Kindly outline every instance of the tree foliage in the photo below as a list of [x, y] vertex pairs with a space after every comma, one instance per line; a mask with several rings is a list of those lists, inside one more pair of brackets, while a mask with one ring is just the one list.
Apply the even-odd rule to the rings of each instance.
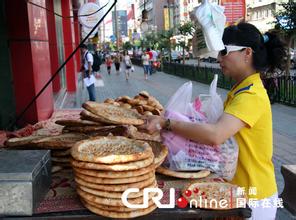
[[[283, 9], [276, 13], [275, 14], [276, 19], [275, 24], [275, 29], [277, 29], [281, 31], [284, 35], [286, 35], [288, 43], [288, 53], [290, 56], [290, 50], [292, 43], [296, 36], [296, 3], [294, 0], [290, 0], [289, 2], [279, 4]], [[290, 59], [288, 59], [286, 71], [287, 75], [288, 74], [290, 69]]]

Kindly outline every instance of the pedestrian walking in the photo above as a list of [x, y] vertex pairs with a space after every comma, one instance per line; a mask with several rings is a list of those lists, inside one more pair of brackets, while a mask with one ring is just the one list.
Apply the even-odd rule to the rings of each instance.
[[128, 81], [128, 79], [129, 79], [132, 67], [132, 63], [130, 57], [131, 56], [129, 56], [127, 51], [124, 51], [124, 59], [123, 59], [125, 66], [125, 73], [126, 81]]
[[92, 68], [93, 62], [93, 56], [88, 50], [86, 45], [84, 44], [79, 48], [81, 48], [83, 56], [83, 63], [81, 68], [83, 79], [89, 95], [89, 100], [92, 101], [96, 101], [95, 82], [96, 79], [95, 79]]
[[146, 54], [148, 54], [149, 58], [149, 73], [151, 76], [152, 72], [152, 64], [153, 54], [150, 48], [147, 48], [146, 50]]
[[112, 62], [112, 58], [109, 54], [108, 56], [107, 54], [105, 63], [106, 65], [108, 74], [110, 75], [111, 73], [111, 69], [113, 61]]
[[287, 54], [284, 46], [277, 36], [269, 32], [262, 35], [254, 25], [246, 23], [238, 23], [240, 24], [225, 28], [223, 35], [223, 41], [225, 45], [225, 49], [219, 52], [218, 59], [224, 75], [233, 78], [236, 83], [230, 91], [224, 104], [224, 112], [216, 124], [204, 124], [190, 123], [166, 119], [162, 116], [147, 116], [145, 128], [151, 133], [160, 129], [169, 130], [183, 137], [199, 143], [216, 146], [223, 143], [232, 136], [234, 136], [239, 146], [239, 152], [237, 169], [234, 177], [231, 182], [234, 184], [244, 188], [248, 193], [251, 188], [256, 188], [256, 194], [248, 194], [248, 199], [255, 199], [259, 205], [251, 207], [252, 211], [252, 220], [275, 219], [276, 215], [277, 206], [264, 206], [264, 201], [275, 202], [278, 197], [274, 168], [272, 160], [273, 149], [272, 136], [272, 115], [270, 102], [266, 91], [259, 75], [268, 69], [272, 71], [274, 69], [284, 69], [287, 58]]
[[145, 52], [142, 56], [142, 61], [144, 72], [144, 76], [145, 80], [148, 80], [148, 76], [150, 73], [149, 59], [149, 55], [146, 53]]
[[119, 52], [117, 52], [114, 57], [114, 63], [116, 71], [116, 73], [118, 76], [120, 72], [120, 68], [121, 56]]

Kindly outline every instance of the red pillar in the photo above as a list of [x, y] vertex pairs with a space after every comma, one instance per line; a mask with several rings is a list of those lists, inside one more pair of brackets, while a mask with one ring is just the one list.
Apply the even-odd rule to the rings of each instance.
[[[65, 18], [62, 20], [63, 24], [63, 30], [65, 59], [74, 51], [73, 44], [75, 42], [74, 37], [74, 31], [72, 26], [73, 20], [73, 18], [69, 19], [70, 18]], [[67, 91], [72, 92], [76, 91], [77, 85], [77, 80], [75, 68], [74, 57], [72, 57], [68, 62], [66, 65], [66, 75]], [[61, 0], [62, 8], [62, 15], [65, 17], [71, 16], [70, 11], [70, 1], [72, 0], [63, 0], [62, 2]]]
[[[56, 35], [55, 16], [52, 12], [53, 10], [54, 12], [54, 5], [53, 0], [47, 0], [46, 3], [47, 8], [51, 11], [47, 11], [47, 18], [49, 45], [50, 54], [51, 66], [51, 71], [52, 75], [55, 73], [59, 66], [58, 55], [57, 40]], [[60, 81], [60, 77], [58, 74], [53, 81], [52, 85], [53, 87], [53, 92], [59, 92], [61, 88]]]
[[[75, 16], [74, 21], [75, 38], [75, 47], [77, 47], [79, 45], [80, 41], [80, 26], [77, 16]], [[77, 67], [76, 70], [78, 72], [80, 71], [81, 63], [81, 58], [80, 54], [81, 54], [80, 50], [76, 52], [75, 56], [76, 64], [77, 64], [76, 67]]]
[[[5, 1], [5, 2], [10, 51], [14, 89], [16, 104], [16, 112], [18, 116], [23, 110], [42, 88], [49, 79], [51, 74], [47, 27], [47, 20], [45, 10], [29, 4], [24, 1], [15, 0]], [[40, 120], [46, 119], [51, 116], [53, 109], [52, 85], [49, 85], [47, 88], [29, 109], [20, 121], [21, 126], [27, 123], [35, 123]], [[45, 7], [45, 0], [33, 1]]]

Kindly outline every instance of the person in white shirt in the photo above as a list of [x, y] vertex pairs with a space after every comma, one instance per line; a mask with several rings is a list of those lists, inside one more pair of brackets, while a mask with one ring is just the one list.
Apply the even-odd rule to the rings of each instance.
[[96, 101], [95, 82], [95, 78], [92, 72], [93, 59], [93, 55], [89, 52], [86, 45], [84, 44], [80, 46], [83, 56], [83, 65], [81, 69], [85, 85], [88, 91], [90, 101]]
[[150, 74], [150, 70], [149, 55], [146, 53], [145, 52], [142, 56], [142, 62], [144, 70], [144, 75], [146, 81], [148, 78], [149, 72]]
[[130, 57], [131, 56], [129, 56], [127, 51], [124, 51], [124, 61], [123, 59], [125, 66], [125, 71], [126, 81], [128, 81], [132, 67], [132, 63]]

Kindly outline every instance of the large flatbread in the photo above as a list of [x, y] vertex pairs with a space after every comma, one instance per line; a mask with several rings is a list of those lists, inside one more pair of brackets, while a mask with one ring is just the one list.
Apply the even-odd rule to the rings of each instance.
[[[237, 201], [239, 199], [246, 199], [245, 196], [238, 193], [238, 186], [223, 182], [192, 182], [183, 189], [183, 195], [185, 199], [189, 201], [194, 199], [196, 202], [191, 203], [197, 208], [204, 208], [218, 210], [226, 210], [230, 209], [239, 208]], [[222, 200], [226, 200], [222, 206], [218, 203]], [[215, 203], [210, 204], [211, 200], [217, 201], [217, 204]], [[186, 190], [191, 192], [190, 194], [186, 193]]]
[[63, 126], [74, 127], [92, 126], [102, 126], [103, 124], [101, 123], [88, 120], [76, 119], [63, 119], [55, 121], [55, 123]]
[[99, 170], [118, 171], [125, 171], [136, 170], [150, 166], [154, 161], [154, 157], [152, 154], [152, 156], [146, 159], [138, 161], [124, 163], [114, 164], [106, 164], [92, 163], [79, 161], [75, 160], [71, 160], [72, 167], [73, 166], [79, 168], [95, 170]]
[[101, 209], [98, 208], [85, 202], [83, 202], [84, 206], [90, 210], [92, 212], [96, 214], [111, 218], [133, 218], [146, 215], [154, 211], [157, 207], [155, 204], [154, 206], [154, 204], [146, 209], [136, 210], [138, 211], [126, 212], [122, 212], [108, 211]]
[[71, 149], [71, 154], [76, 160], [97, 163], [113, 164], [118, 163], [123, 163], [142, 160], [153, 156], [152, 150], [149, 144], [145, 142], [134, 140], [119, 136], [115, 137], [98, 137], [79, 142]]
[[108, 178], [102, 178], [94, 177], [86, 175], [79, 173], [75, 173], [75, 176], [79, 177], [79, 178], [84, 180], [88, 182], [96, 183], [101, 184], [111, 184], [109, 185], [116, 184], [133, 183], [143, 181], [147, 179], [151, 178], [155, 176], [155, 172], [151, 172], [140, 176], [131, 177], [127, 178], [118, 178], [114, 179]]
[[111, 171], [95, 170], [91, 170], [74, 167], [73, 168], [75, 172], [90, 176], [101, 178], [112, 178], [110, 179], [119, 178], [126, 178], [140, 176], [155, 170], [155, 168], [154, 164], [151, 164], [150, 166], [138, 169], [139, 170], [121, 171]]
[[65, 127], [66, 130], [72, 132], [78, 132], [87, 134], [93, 136], [107, 136], [110, 134], [114, 135], [115, 136], [122, 136], [126, 133], [127, 129], [127, 127], [126, 126], [118, 125], [116, 126], [89, 126], [77, 127], [79, 126], [71, 127]]
[[136, 112], [129, 109], [124, 108], [105, 103], [99, 103], [88, 101], [83, 104], [83, 108], [84, 108], [96, 115], [101, 117], [110, 121], [114, 124], [133, 125], [141, 125], [145, 122], [141, 119], [141, 115], [140, 115]]
[[[95, 195], [93, 195], [80, 189], [81, 188], [78, 188], [76, 189], [79, 196], [86, 200], [92, 201], [93, 202], [97, 204], [114, 206], [125, 207], [125, 206], [122, 201], [121, 198], [110, 198], [102, 197]], [[142, 204], [143, 202], [143, 194], [141, 197], [133, 198], [129, 198], [128, 201], [132, 204]], [[149, 198], [150, 198], [156, 194], [157, 193], [151, 193], [150, 195], [149, 193]]]
[[197, 171], [193, 172], [189, 172], [181, 171], [183, 172], [175, 171], [171, 170], [162, 166], [161, 166], [157, 168], [156, 171], [157, 172], [164, 175], [180, 178], [189, 179], [203, 178], [208, 176], [209, 174], [210, 176], [210, 171], [206, 170]]
[[154, 183], [155, 181], [155, 177], [139, 182], [135, 183], [122, 184], [112, 185], [101, 184], [91, 183], [81, 179], [80, 178], [76, 176], [75, 179], [76, 183], [81, 186], [83, 186], [94, 189], [107, 191], [114, 192], [122, 192], [129, 188], [138, 188], [140, 189], [148, 186]]
[[[79, 185], [81, 186], [78, 186], [81, 190], [91, 194], [94, 195], [107, 198], [114, 198], [121, 199], [122, 195], [123, 192], [114, 192], [99, 190], [93, 189], [86, 187]], [[139, 192], [135, 193], [130, 193], [128, 196], [128, 198], [137, 198], [143, 196], [143, 189], [139, 189]], [[152, 184], [144, 188], [157, 188], [157, 184], [156, 182]]]
[[5, 146], [10, 147], [20, 147], [33, 146], [32, 141], [34, 141], [35, 139], [35, 141], [45, 137], [46, 136], [34, 135], [30, 135], [32, 136], [20, 137], [16, 138], [12, 138], [8, 139], [5, 143]]
[[91, 112], [87, 110], [83, 110], [80, 114], [81, 115], [81, 119], [86, 120], [90, 120], [96, 122], [107, 124], [111, 125], [114, 124], [113, 122], [100, 116], [96, 115]]
[[[80, 198], [80, 199], [89, 204], [97, 208], [102, 209], [107, 211], [124, 212], [129, 212], [142, 210], [143, 209], [134, 208], [130, 208], [122, 206], [111, 206], [103, 205], [95, 203], [92, 201], [86, 199]], [[149, 207], [154, 204], [153, 200], [148, 200], [148, 207]]]
[[152, 149], [154, 156], [154, 163], [156, 166], [157, 167], [161, 165], [165, 159], [168, 154], [168, 148], [164, 145], [160, 143], [151, 141], [149, 142], [148, 142], [152, 148]]
[[56, 135], [54, 136], [46, 137], [32, 141], [33, 144], [41, 148], [48, 149], [67, 149], [72, 147], [75, 143], [85, 139], [89, 138], [88, 136], [80, 133], [68, 133], [66, 134]]

